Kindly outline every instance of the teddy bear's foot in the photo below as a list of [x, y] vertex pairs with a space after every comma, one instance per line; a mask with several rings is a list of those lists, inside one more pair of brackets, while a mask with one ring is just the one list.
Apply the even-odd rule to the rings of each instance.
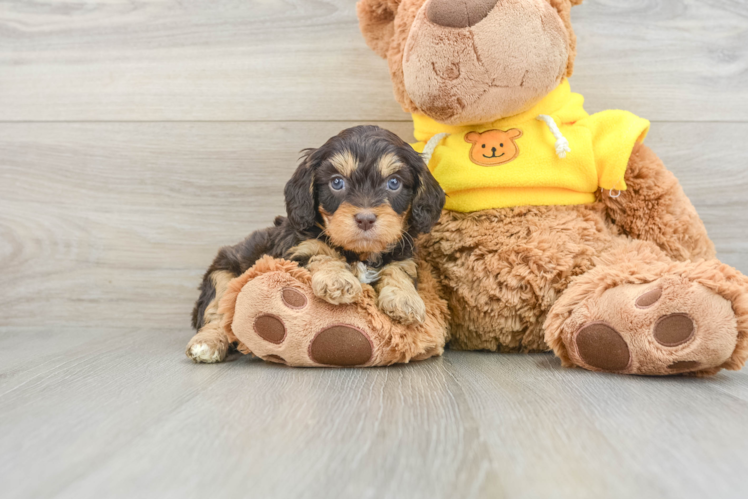
[[342, 367], [365, 366], [387, 363], [378, 338], [362, 319], [355, 305], [333, 305], [317, 297], [308, 283], [303, 283], [287, 273], [279, 271], [263, 274], [248, 282], [237, 296], [234, 316], [231, 328], [238, 340], [253, 354], [269, 362], [297, 366], [333, 366]]
[[[688, 373], [703, 375], [714, 374], [722, 368], [739, 369], [745, 361], [745, 335], [746, 313], [739, 317], [734, 309], [735, 301], [741, 301], [739, 309], [745, 308], [746, 295], [745, 284], [741, 282], [742, 275], [716, 261], [694, 263], [679, 263], [668, 273], [650, 282], [638, 283], [625, 282], [610, 287], [611, 275], [596, 269], [600, 281], [596, 290], [594, 280], [582, 279], [567, 291], [572, 299], [576, 296], [581, 299], [574, 307], [564, 294], [551, 311], [546, 327], [546, 339], [566, 365], [575, 365], [589, 370], [648, 375], [666, 375]], [[593, 292], [584, 298], [575, 287], [589, 288]], [[560, 309], [568, 312], [567, 318], [561, 322]], [[724, 273], [737, 275], [732, 283]]]
[[332, 305], [317, 297], [287, 275], [273, 273], [264, 275], [248, 283], [237, 299], [237, 307], [244, 313], [235, 317], [232, 326], [234, 333], [251, 352], [269, 362], [301, 366], [367, 366], [374, 360], [375, 347], [368, 327], [355, 317], [355, 306]]
[[353, 304], [334, 305], [315, 295], [312, 276], [308, 270], [288, 261], [263, 256], [248, 272], [230, 282], [218, 309], [223, 316], [223, 329], [229, 342], [236, 343], [240, 352], [253, 354], [269, 362], [295, 366], [320, 367], [349, 367], [382, 366], [424, 359], [442, 354], [447, 337], [448, 312], [446, 303], [439, 298], [438, 287], [429, 266], [421, 261], [418, 270], [419, 281], [422, 285], [420, 293], [427, 311], [424, 321], [420, 324], [406, 326], [391, 319], [377, 307], [375, 292], [371, 286], [363, 285], [362, 292]]
[[422, 324], [407, 326], [392, 320], [376, 306], [376, 294], [371, 286], [365, 284], [360, 295], [353, 304], [334, 305], [316, 296], [313, 290], [312, 276], [309, 271], [285, 260], [263, 257], [248, 271], [230, 283], [221, 301], [220, 312], [223, 316], [223, 330], [229, 342], [235, 342], [239, 351], [253, 354], [269, 362], [295, 366], [382, 366], [424, 359], [442, 354], [447, 337], [448, 312], [446, 303], [439, 297], [436, 280], [427, 264], [420, 262], [418, 272], [423, 301], [427, 306], [426, 316]]

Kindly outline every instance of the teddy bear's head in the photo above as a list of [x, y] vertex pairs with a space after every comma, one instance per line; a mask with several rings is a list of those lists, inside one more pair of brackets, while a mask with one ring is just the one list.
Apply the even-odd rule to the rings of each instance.
[[388, 60], [396, 96], [405, 111], [423, 114], [448, 125], [461, 125], [482, 123], [517, 114], [530, 108], [558, 85], [565, 76], [571, 75], [575, 53], [575, 36], [571, 26], [570, 13], [572, 5], [580, 4], [583, 0], [359, 0], [358, 11], [360, 25], [368, 45], [378, 54]]

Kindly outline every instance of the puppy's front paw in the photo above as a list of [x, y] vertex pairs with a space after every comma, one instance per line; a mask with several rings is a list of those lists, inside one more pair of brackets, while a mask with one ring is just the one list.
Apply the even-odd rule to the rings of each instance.
[[358, 296], [362, 293], [362, 288], [360, 282], [347, 270], [330, 269], [315, 272], [312, 277], [312, 290], [316, 296], [334, 305], [353, 303]]
[[222, 362], [226, 358], [228, 347], [224, 342], [205, 339], [196, 338], [191, 341], [186, 350], [186, 355], [196, 363], [204, 363], [209, 364]]
[[378, 307], [386, 314], [394, 320], [406, 325], [417, 324], [421, 324], [425, 321], [426, 315], [426, 308], [425, 304], [415, 289], [411, 291], [392, 286], [386, 286], [380, 290], [378, 298]]

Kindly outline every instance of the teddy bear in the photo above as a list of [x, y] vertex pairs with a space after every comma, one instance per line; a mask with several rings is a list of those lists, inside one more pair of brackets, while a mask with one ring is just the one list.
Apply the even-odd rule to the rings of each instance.
[[[373, 291], [367, 290], [356, 304], [338, 307], [319, 303], [308, 288], [308, 273], [292, 264], [268, 259], [232, 282], [221, 304], [224, 329], [244, 352], [280, 357], [288, 364], [311, 366], [372, 366], [422, 359], [441, 353], [447, 340], [452, 349], [509, 352], [553, 351], [564, 366], [604, 372], [647, 375], [712, 375], [723, 369], [740, 370], [748, 356], [748, 278], [719, 260], [702, 222], [675, 177], [645, 143], [650, 122], [623, 110], [587, 114], [582, 96], [570, 90], [577, 45], [569, 13], [580, 0], [360, 0], [357, 6], [361, 30], [369, 47], [388, 62], [396, 100], [413, 117], [416, 148], [447, 195], [447, 204], [436, 227], [418, 240], [420, 267], [429, 313], [426, 323], [412, 327], [399, 326], [376, 311]], [[260, 338], [252, 321], [267, 313], [303, 333], [282, 336], [302, 339], [281, 355], [275, 345]], [[350, 325], [357, 333], [329, 337], [326, 349], [362, 352], [353, 363], [316, 362], [309, 356], [318, 333]], [[308, 312], [284, 304], [283, 289], [298, 289]]]

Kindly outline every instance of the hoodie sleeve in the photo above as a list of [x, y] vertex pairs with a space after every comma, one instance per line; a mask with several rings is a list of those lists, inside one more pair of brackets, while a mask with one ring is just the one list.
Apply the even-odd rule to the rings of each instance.
[[644, 141], [650, 128], [650, 122], [627, 111], [615, 110], [609, 110], [592, 115], [584, 120], [591, 133], [592, 144], [598, 176], [599, 187], [608, 190], [626, 190], [624, 178], [630, 157], [636, 144]]

